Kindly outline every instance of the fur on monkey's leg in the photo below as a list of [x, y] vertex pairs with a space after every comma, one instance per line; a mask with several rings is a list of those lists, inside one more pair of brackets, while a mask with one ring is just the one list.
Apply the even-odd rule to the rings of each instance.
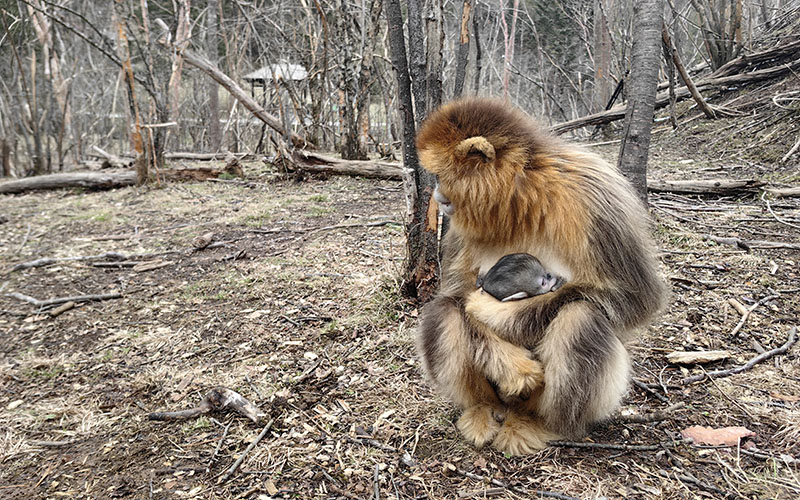
[[542, 384], [544, 377], [544, 372], [542, 364], [534, 359], [529, 350], [509, 342], [499, 334], [502, 330], [494, 331], [493, 326], [503, 326], [497, 321], [492, 321], [493, 325], [487, 325], [486, 316], [473, 313], [484, 311], [482, 304], [489, 301], [494, 305], [503, 303], [479, 291], [472, 293], [467, 300], [465, 309], [472, 332], [473, 354], [475, 362], [482, 372], [491, 380], [495, 382], [501, 395], [508, 398], [514, 398], [520, 396], [527, 397]]
[[505, 414], [504, 406], [487, 379], [476, 367], [471, 352], [471, 329], [465, 321], [463, 309], [455, 298], [439, 296], [429, 303], [422, 310], [417, 338], [417, 350], [427, 375], [441, 394], [450, 399], [465, 410], [457, 423], [457, 427], [468, 441], [479, 447], [491, 442], [501, 427], [497, 417]]
[[546, 428], [564, 437], [572, 438], [584, 436], [590, 425], [607, 417], [617, 408], [628, 386], [630, 363], [627, 351], [615, 333], [605, 313], [597, 306], [586, 301], [577, 301], [564, 306], [549, 325], [535, 352], [544, 365], [546, 382], [540, 397], [530, 400], [527, 410], [541, 417]]

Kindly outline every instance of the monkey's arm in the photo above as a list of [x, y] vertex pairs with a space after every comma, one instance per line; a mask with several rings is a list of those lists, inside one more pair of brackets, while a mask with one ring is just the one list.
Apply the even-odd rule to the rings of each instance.
[[465, 311], [468, 316], [477, 321], [484, 324], [501, 338], [513, 344], [530, 348], [536, 345], [546, 327], [555, 316], [560, 308], [569, 303], [586, 298], [586, 290], [571, 283], [566, 283], [554, 292], [539, 295], [520, 300], [502, 302], [488, 294], [482, 293], [478, 290], [467, 295], [465, 302]]
[[529, 350], [511, 343], [500, 337], [484, 324], [467, 315], [466, 319], [470, 332], [469, 338], [472, 345], [473, 361], [480, 371], [490, 380], [496, 383], [500, 394], [507, 397], [527, 396], [542, 384], [544, 376], [543, 367], [539, 361], [533, 359]]

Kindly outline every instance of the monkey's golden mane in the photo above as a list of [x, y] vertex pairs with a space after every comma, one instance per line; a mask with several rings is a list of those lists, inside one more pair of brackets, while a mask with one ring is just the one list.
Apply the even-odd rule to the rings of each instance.
[[524, 248], [530, 243], [519, 239], [546, 241], [561, 249], [569, 249], [568, 264], [573, 267], [586, 261], [589, 240], [586, 230], [591, 214], [609, 203], [633, 207], [637, 202], [631, 195], [617, 200], [597, 199], [607, 194], [597, 183], [624, 184], [624, 179], [600, 159], [545, 133], [525, 114], [499, 100], [483, 98], [466, 98], [446, 104], [426, 119], [417, 137], [417, 147], [421, 163], [429, 171], [438, 176], [440, 188], [456, 208], [452, 221], [464, 236], [482, 243]]

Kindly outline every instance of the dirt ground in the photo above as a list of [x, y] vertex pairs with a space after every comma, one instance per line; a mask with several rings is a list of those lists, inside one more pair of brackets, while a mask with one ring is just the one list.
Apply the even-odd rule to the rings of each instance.
[[[554, 446], [532, 456], [508, 457], [491, 449], [477, 450], [464, 443], [454, 427], [456, 407], [434, 394], [422, 378], [412, 345], [418, 311], [396, 295], [405, 249], [401, 222], [405, 204], [401, 183], [340, 177], [291, 180], [258, 162], [245, 164], [246, 180], [179, 184], [98, 192], [62, 191], [3, 197], [0, 222], [0, 498], [286, 498], [417, 499], [554, 497], [672, 499], [704, 498], [797, 499], [800, 493], [800, 345], [733, 376], [684, 385], [683, 377], [742, 365], [761, 351], [781, 347], [800, 321], [800, 250], [752, 243], [750, 251], [708, 240], [706, 235], [795, 244], [800, 243], [800, 198], [765, 198], [757, 191], [734, 196], [651, 194], [652, 212], [664, 275], [672, 285], [671, 305], [631, 348], [636, 380], [616, 417], [594, 429], [583, 445]], [[799, 184], [798, 159], [781, 164], [764, 148], [740, 148], [728, 139], [709, 149], [725, 129], [733, 133], [748, 123], [739, 117], [709, 128], [702, 119], [688, 124], [681, 135], [659, 130], [652, 151], [651, 176], [670, 179], [756, 177], [775, 183]], [[150, 421], [149, 412], [192, 408], [216, 385], [234, 389], [266, 413], [259, 424], [227, 410], [175, 422]], [[754, 433], [738, 446], [703, 446], [682, 441], [680, 431], [695, 424], [714, 427], [743, 426]], [[14, 291], [39, 299], [119, 292], [122, 298], [84, 303], [57, 316], [6, 294]], [[153, 265], [97, 267], [112, 258], [65, 261], [13, 272], [14, 265], [35, 259], [99, 255], [106, 252], [123, 252], [129, 261]], [[672, 351], [729, 349], [732, 357], [703, 366], [671, 364], [665, 356]], [[785, 155], [797, 135], [797, 124], [773, 143], [776, 156]], [[193, 240], [211, 232], [218, 246], [193, 252]], [[754, 309], [737, 334], [733, 332], [741, 317], [729, 300]], [[657, 420], [637, 424], [634, 417], [670, 409]], [[219, 481], [240, 456], [242, 463], [227, 481]], [[245, 450], [268, 423], [272, 424], [252, 451]], [[610, 145], [603, 152], [613, 157], [618, 145]]]

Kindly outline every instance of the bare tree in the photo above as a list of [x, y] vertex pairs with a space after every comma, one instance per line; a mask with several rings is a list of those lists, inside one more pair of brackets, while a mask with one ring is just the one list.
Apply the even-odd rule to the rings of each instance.
[[[219, 150], [221, 145], [221, 134], [219, 118], [219, 84], [211, 78], [206, 79], [206, 91], [208, 95], [208, 148], [211, 152], [215, 152]], [[210, 63], [215, 66], [218, 64], [218, 51], [219, 45], [218, 22], [218, 11], [219, 7], [218, 0], [208, 0], [206, 16], [206, 54]]]
[[472, 0], [464, 0], [462, 6], [460, 19], [461, 19], [458, 42], [458, 48], [456, 56], [456, 69], [453, 96], [456, 97], [461, 95], [463, 91], [466, 74], [466, 69], [468, 61], [470, 41], [469, 28], [472, 9]]
[[[438, 229], [437, 206], [432, 196], [436, 178], [420, 166], [415, 147], [416, 122], [424, 118], [425, 102], [425, 93], [418, 88], [425, 86], [425, 69], [424, 65], [415, 72], [419, 80], [413, 80], [416, 91], [412, 98], [412, 77], [407, 56], [402, 14], [399, 0], [385, 0], [385, 13], [388, 23], [390, 51], [397, 82], [398, 109], [402, 119], [403, 133], [402, 149], [404, 167], [412, 176], [405, 189], [410, 197], [411, 219], [407, 226], [408, 259], [403, 279], [403, 292], [405, 296], [415, 298], [422, 303], [431, 299], [438, 285]], [[417, 51], [411, 60], [418, 64], [424, 57], [420, 57], [421, 47], [413, 42], [423, 40], [421, 23], [409, 23], [409, 38], [412, 49]], [[412, 0], [409, 4], [409, 16], [413, 15]]]
[[634, 3], [634, 36], [632, 53], [630, 78], [628, 87], [628, 100], [622, 142], [619, 155], [618, 166], [621, 172], [630, 180], [640, 197], [646, 202], [647, 198], [647, 187], [646, 174], [648, 153], [654, 110], [660, 63], [660, 52], [662, 16], [662, 0], [640, 0]]

